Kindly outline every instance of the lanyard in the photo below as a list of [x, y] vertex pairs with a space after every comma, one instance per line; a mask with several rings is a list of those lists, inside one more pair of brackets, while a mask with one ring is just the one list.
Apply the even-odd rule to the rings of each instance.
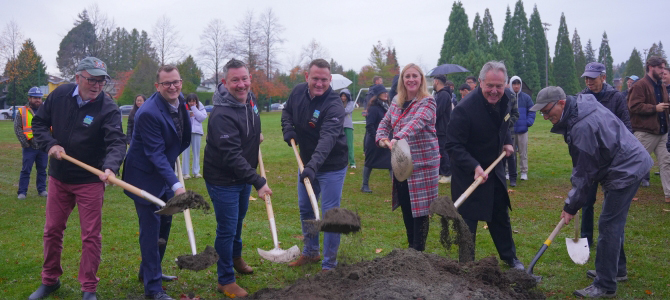
[[404, 111], [396, 121], [393, 125], [392, 128], [395, 128], [397, 124], [405, 115], [412, 107], [417, 101], [414, 101], [410, 103], [410, 104]]

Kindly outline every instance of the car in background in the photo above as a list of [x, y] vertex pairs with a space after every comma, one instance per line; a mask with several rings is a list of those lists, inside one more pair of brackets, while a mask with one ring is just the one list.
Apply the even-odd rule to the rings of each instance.
[[133, 105], [124, 105], [120, 107], [119, 106], [120, 113], [121, 111], [122, 116], [125, 115], [129, 115], [129, 114], [133, 107]]
[[12, 119], [13, 115], [13, 106], [8, 107], [10, 108], [0, 110], [0, 116], [2, 116], [2, 119], [7, 120], [8, 120]]
[[213, 109], [213, 105], [209, 105], [205, 106], [205, 109], [207, 113], [211, 113], [211, 112]]
[[284, 104], [280, 103], [274, 103], [272, 104], [271, 105], [271, 110], [283, 110], [284, 108]]

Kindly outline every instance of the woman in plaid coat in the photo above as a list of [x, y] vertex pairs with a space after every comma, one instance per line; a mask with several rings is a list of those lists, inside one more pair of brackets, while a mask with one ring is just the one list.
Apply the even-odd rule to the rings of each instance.
[[393, 210], [400, 206], [402, 211], [408, 239], [409, 247], [420, 251], [424, 250], [429, 227], [429, 206], [438, 197], [439, 163], [440, 159], [439, 148], [435, 127], [436, 115], [436, 102], [427, 91], [426, 79], [420, 68], [414, 64], [409, 64], [403, 68], [398, 85], [398, 94], [379, 125], [376, 136], [376, 142], [381, 147], [386, 147], [385, 142], [388, 142], [389, 132], [393, 132], [393, 138], [390, 142], [392, 147], [397, 140], [405, 139], [410, 146], [413, 163], [413, 172], [410, 178], [403, 182], [399, 182], [394, 176], [393, 181]]

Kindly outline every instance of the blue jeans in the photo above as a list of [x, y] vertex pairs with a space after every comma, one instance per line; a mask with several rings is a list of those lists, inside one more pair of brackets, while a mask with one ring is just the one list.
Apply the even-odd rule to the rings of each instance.
[[46, 190], [46, 170], [48, 162], [48, 154], [38, 149], [28, 148], [22, 148], [22, 169], [20, 173], [19, 186], [17, 194], [27, 194], [27, 192], [30, 180], [30, 174], [34, 163], [37, 171], [36, 180], [36, 185], [38, 193]]
[[191, 133], [191, 143], [189, 147], [182, 153], [182, 171], [183, 175], [189, 175], [190, 170], [189, 169], [190, 152], [194, 153], [193, 154], [193, 168], [192, 170], [194, 175], [200, 173], [200, 162], [199, 164], [200, 159], [201, 143], [203, 135], [195, 133]]
[[597, 275], [593, 283], [598, 288], [608, 291], [616, 291], [617, 285], [614, 277], [627, 275], [626, 264], [626, 259], [624, 251], [624, 229], [628, 212], [633, 198], [637, 192], [641, 179], [626, 187], [616, 190], [612, 190], [604, 189], [604, 200], [602, 210], [599, 221], [599, 233], [596, 254], [596, 259], [595, 264]]
[[[317, 201], [321, 196], [321, 211], [320, 216], [323, 217], [328, 210], [340, 207], [343, 186], [347, 168], [340, 169], [342, 170], [323, 172], [317, 172], [315, 180], [311, 182]], [[298, 182], [298, 197], [301, 223], [304, 242], [303, 255], [313, 257], [319, 255], [319, 233], [311, 232], [309, 224], [305, 224], [305, 220], [315, 220], [315, 215], [307, 192], [303, 182]], [[340, 234], [326, 232], [324, 235], [324, 257], [322, 261], [322, 269], [334, 269], [337, 265], [337, 254], [340, 242]]]
[[248, 184], [244, 184], [229, 186], [220, 186], [211, 184], [206, 181], [206, 186], [214, 208], [217, 224], [215, 244], [215, 248], [219, 256], [217, 264], [218, 283], [222, 285], [230, 284], [235, 282], [235, 275], [233, 265], [233, 258], [242, 256], [242, 241], [241, 237], [242, 231], [243, 221], [246, 215], [249, 203], [249, 198], [252, 186]]

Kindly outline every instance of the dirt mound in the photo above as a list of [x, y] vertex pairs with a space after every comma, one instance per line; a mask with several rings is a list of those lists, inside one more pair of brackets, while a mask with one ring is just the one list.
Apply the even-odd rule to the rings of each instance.
[[332, 271], [301, 279], [291, 286], [281, 289], [263, 289], [252, 295], [251, 299], [420, 299], [541, 299], [545, 296], [535, 289], [535, 280], [520, 270], [501, 271], [497, 259], [493, 257], [485, 258], [479, 261], [462, 264], [438, 255], [419, 252], [412, 249], [396, 249], [386, 256], [369, 261], [340, 266]]

